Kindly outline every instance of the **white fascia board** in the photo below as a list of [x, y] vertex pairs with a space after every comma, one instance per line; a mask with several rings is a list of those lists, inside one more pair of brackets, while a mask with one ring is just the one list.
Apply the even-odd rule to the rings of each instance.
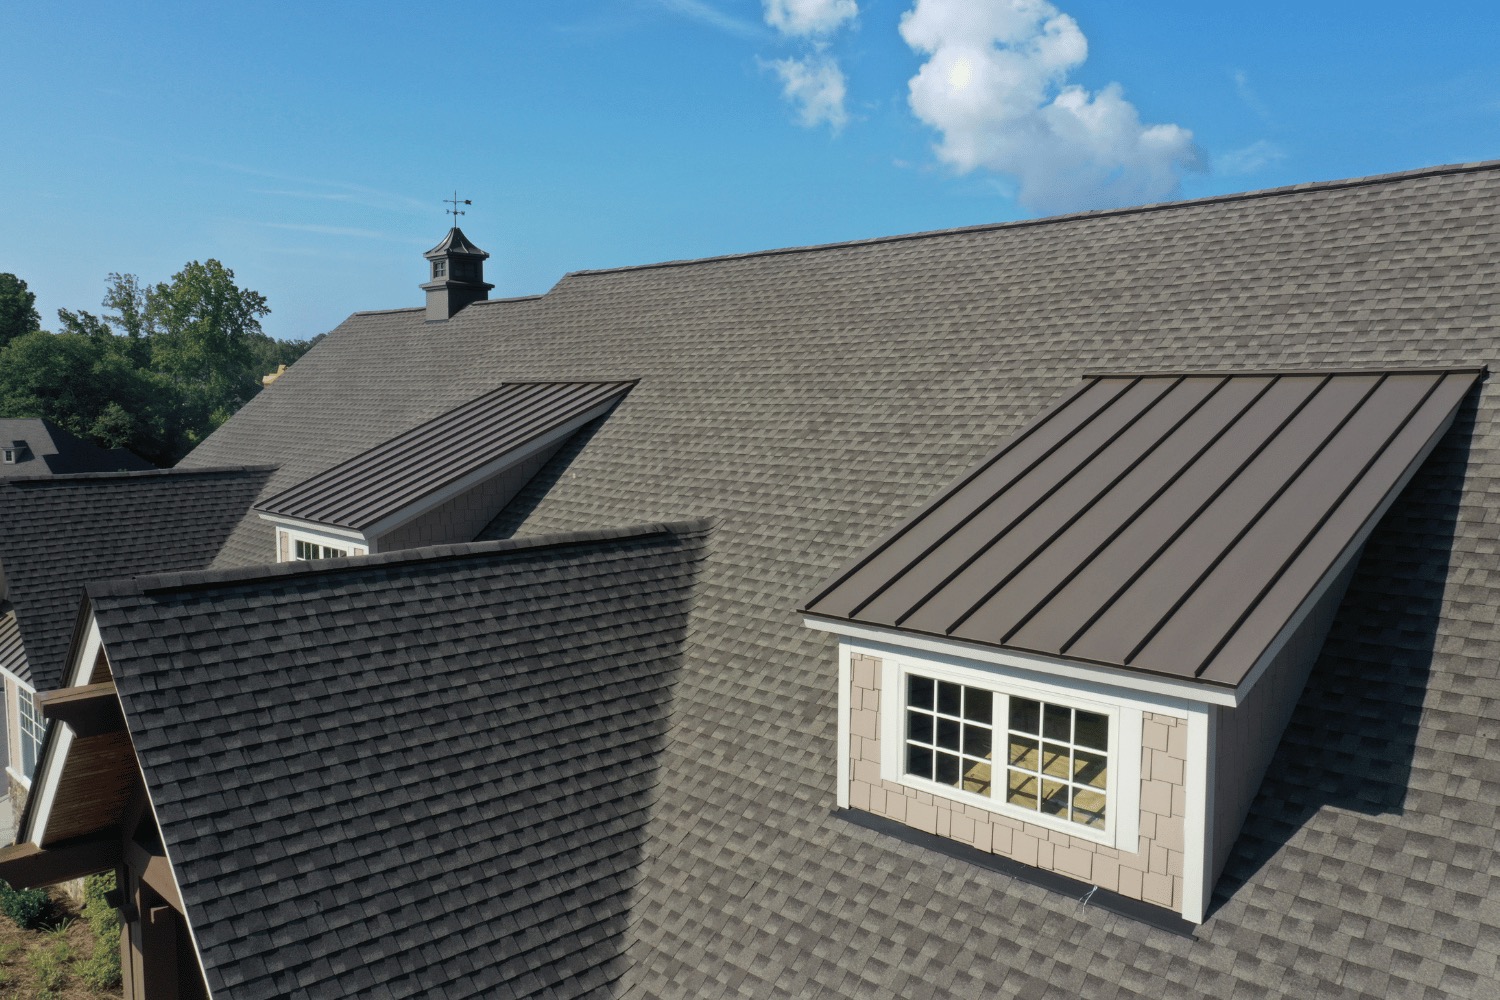
[[289, 531], [305, 536], [305, 540], [323, 542], [332, 542], [336, 544], [355, 542], [362, 544], [368, 544], [365, 534], [356, 530], [257, 511], [257, 516]]
[[960, 641], [938, 639], [899, 630], [803, 615], [807, 627], [846, 637], [892, 654], [915, 650], [926, 655], [988, 664], [1012, 672], [1022, 680], [1055, 685], [1061, 680], [1072, 682], [1072, 686], [1081, 691], [1094, 689], [1099, 695], [1118, 698], [1127, 690], [1146, 697], [1143, 703], [1156, 710], [1182, 717], [1189, 703], [1235, 706], [1240, 699], [1237, 691], [1223, 687], [1097, 666], [1045, 656], [1022, 654]]
[[1211, 778], [1216, 771], [1214, 757], [1217, 744], [1216, 724], [1219, 712], [1211, 706], [1193, 705], [1187, 720], [1187, 759], [1185, 767], [1185, 809], [1183, 839], [1183, 883], [1182, 917], [1191, 923], [1201, 924], [1205, 918], [1213, 887], [1210, 881], [1213, 855], [1215, 792]]
[[82, 643], [74, 648], [73, 656], [69, 663], [65, 675], [65, 687], [75, 687], [87, 684], [92, 673], [93, 666], [103, 646], [100, 631], [95, 617], [90, 615], [87, 632]]
[[375, 539], [438, 507], [543, 450], [561, 442], [588, 423], [608, 412], [619, 400], [612, 398], [549, 432], [505, 454], [455, 481], [369, 526], [364, 531], [365, 536]]
[[1342, 572], [1359, 556], [1367, 540], [1450, 427], [1454, 418], [1450, 415], [1424, 445], [1396, 483], [1326, 573], [1319, 580], [1292, 616], [1256, 661], [1237, 688], [1241, 701], [1269, 668], [1286, 644], [1316, 606]]
[[37, 807], [32, 814], [29, 833], [25, 831], [27, 841], [40, 846], [45, 838], [47, 823], [54, 805], [65, 763], [74, 737], [72, 729], [65, 724], [54, 722], [49, 724], [55, 738], [47, 742], [47, 750], [37, 774], [39, 780], [34, 780], [31, 794], [38, 796]]

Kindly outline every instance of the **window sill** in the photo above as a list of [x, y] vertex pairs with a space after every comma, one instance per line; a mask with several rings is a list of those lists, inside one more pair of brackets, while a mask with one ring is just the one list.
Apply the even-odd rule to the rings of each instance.
[[1035, 812], [1014, 807], [987, 797], [961, 791], [952, 787], [908, 775], [884, 776], [883, 778], [907, 788], [936, 796], [961, 805], [971, 805], [1007, 819], [1061, 833], [1117, 850], [1122, 850], [1113, 829], [1097, 830]]
[[21, 785], [23, 789], [29, 792], [32, 784], [30, 780], [24, 777], [18, 772], [9, 766], [6, 766], [5, 771], [10, 777]]

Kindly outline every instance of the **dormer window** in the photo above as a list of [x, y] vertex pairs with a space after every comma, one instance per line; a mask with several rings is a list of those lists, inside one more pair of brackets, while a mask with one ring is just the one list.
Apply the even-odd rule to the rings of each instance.
[[294, 557], [295, 561], [309, 561], [321, 559], [342, 558], [349, 556], [349, 550], [298, 539], [295, 540]]
[[447, 271], [447, 262], [443, 259], [437, 259], [432, 262], [432, 278], [439, 279], [446, 277]]
[[26, 459], [27, 447], [26, 441], [14, 441], [3, 446], [3, 464], [16, 464]]
[[5, 464], [15, 464], [17, 461], [17, 449], [10, 447], [6, 447], [3, 451], [3, 460]]

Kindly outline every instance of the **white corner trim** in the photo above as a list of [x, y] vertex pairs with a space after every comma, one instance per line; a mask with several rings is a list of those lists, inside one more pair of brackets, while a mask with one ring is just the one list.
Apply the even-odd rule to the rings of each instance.
[[67, 687], [75, 687], [87, 684], [93, 670], [93, 666], [102, 648], [102, 637], [96, 619], [91, 613], [87, 632], [81, 645], [75, 647], [75, 654], [65, 675]]
[[843, 810], [849, 808], [850, 753], [850, 713], [852, 709], [852, 680], [851, 649], [846, 641], [841, 640], [838, 645], [838, 667], [836, 775], [836, 805]]
[[[188, 913], [188, 903], [183, 893], [181, 884], [176, 873], [176, 868], [165, 836], [161, 836], [162, 849], [177, 892], [177, 898], [182, 904], [183, 922], [187, 927], [208, 996], [212, 998], [212, 988], [203, 961], [202, 950], [197, 938], [193, 921]], [[161, 827], [155, 804], [138, 757], [134, 754], [137, 764], [138, 774], [147, 803], [159, 832]]]
[[1193, 706], [1187, 720], [1187, 759], [1185, 767], [1185, 809], [1183, 839], [1183, 890], [1182, 917], [1195, 925], [1203, 922], [1213, 887], [1210, 883], [1213, 854], [1209, 838], [1213, 835], [1214, 792], [1211, 777], [1214, 772], [1213, 751], [1216, 744], [1215, 733], [1218, 711], [1210, 706]]
[[49, 751], [38, 768], [42, 779], [40, 789], [33, 789], [33, 794], [40, 795], [31, 825], [33, 833], [29, 840], [40, 847], [45, 839], [47, 824], [54, 805], [65, 763], [74, 738], [72, 727], [55, 722], [50, 725], [55, 729], [55, 737], [49, 747]]
[[1152, 710], [1182, 716], [1192, 702], [1233, 706], [1241, 699], [1239, 692], [1224, 686], [1181, 680], [1038, 655], [1030, 655], [954, 640], [942, 640], [899, 630], [803, 615], [803, 622], [806, 627], [848, 637], [887, 651], [876, 655], [901, 655], [903, 651], [984, 663], [1031, 675], [1035, 683], [1056, 684], [1061, 681], [1071, 681], [1117, 692], [1127, 690], [1153, 697], [1162, 706]]

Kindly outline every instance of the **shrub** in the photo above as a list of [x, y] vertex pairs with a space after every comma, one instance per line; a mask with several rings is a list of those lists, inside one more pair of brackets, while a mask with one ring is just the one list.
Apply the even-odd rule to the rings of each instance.
[[75, 972], [86, 985], [96, 990], [112, 989], [120, 984], [121, 974], [119, 947], [120, 922], [118, 912], [106, 901], [106, 895], [116, 888], [114, 873], [104, 873], [87, 877], [84, 883], [83, 915], [89, 926], [94, 939], [92, 952], [89, 958], [75, 964]]
[[0, 910], [12, 919], [16, 924], [24, 929], [35, 929], [43, 923], [50, 909], [50, 901], [45, 890], [35, 889], [16, 890], [0, 879]]

